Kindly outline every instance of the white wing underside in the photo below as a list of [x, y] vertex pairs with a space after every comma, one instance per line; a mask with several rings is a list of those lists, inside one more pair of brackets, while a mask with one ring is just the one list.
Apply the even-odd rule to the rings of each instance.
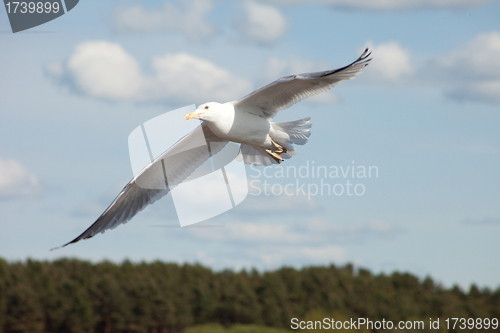
[[[229, 141], [219, 138], [203, 123], [175, 144], [142, 170], [136, 177], [129, 182], [106, 210], [89, 228], [76, 238], [62, 247], [83, 239], [88, 239], [99, 233], [103, 233], [107, 230], [112, 229], [132, 219], [137, 213], [167, 194], [170, 190], [190, 176], [193, 172], [213, 155], [221, 151]], [[210, 151], [204, 146], [186, 149], [182, 147], [190, 146], [193, 138], [199, 138], [202, 131]], [[168, 178], [165, 177], [165, 173], [157, 172], [160, 168], [168, 170]], [[172, 150], [179, 153], [171, 154]]]
[[327, 71], [286, 76], [258, 89], [237, 101], [234, 104], [236, 110], [242, 110], [270, 120], [273, 118], [278, 111], [285, 109], [302, 100], [330, 89], [342, 81], [352, 79], [366, 67], [371, 59], [368, 59], [371, 53], [366, 49], [358, 59], [349, 65], [339, 69]]

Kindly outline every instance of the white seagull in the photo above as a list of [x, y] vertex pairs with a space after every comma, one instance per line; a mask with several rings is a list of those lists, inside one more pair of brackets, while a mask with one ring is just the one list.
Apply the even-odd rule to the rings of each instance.
[[[75, 239], [58, 248], [86, 239], [131, 220], [137, 213], [167, 194], [169, 190], [190, 176], [195, 170], [212, 156], [222, 150], [229, 141], [241, 144], [238, 158], [247, 164], [262, 165], [269, 165], [280, 162], [296, 154], [293, 144], [305, 145], [310, 135], [311, 122], [309, 117], [297, 120], [284, 122], [271, 122], [278, 111], [285, 109], [306, 98], [328, 90], [342, 81], [352, 79], [370, 63], [368, 47], [357, 60], [347, 66], [334, 70], [286, 76], [258, 89], [237, 101], [222, 103], [209, 102], [201, 105], [193, 112], [186, 115], [185, 119], [201, 119], [203, 123], [172, 146], [147, 166], [127, 184], [111, 204], [91, 226]], [[195, 137], [199, 137], [202, 132], [209, 147], [209, 152], [205, 149], [185, 148]], [[158, 186], [147, 186], [147, 184], [163, 183], [168, 183], [162, 188]], [[168, 181], [164, 176], [166, 168], [168, 172]], [[163, 168], [164, 172], [157, 172], [159, 168]]]

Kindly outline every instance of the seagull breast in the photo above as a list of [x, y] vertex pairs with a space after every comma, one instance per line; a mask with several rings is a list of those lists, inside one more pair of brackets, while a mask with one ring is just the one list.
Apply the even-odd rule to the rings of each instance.
[[239, 143], [261, 146], [266, 144], [270, 144], [270, 140], [269, 136], [272, 129], [270, 122], [266, 119], [244, 111], [245, 110], [235, 110], [233, 102], [229, 102], [220, 105], [212, 114], [209, 120], [206, 120], [207, 124], [215, 135], [227, 140]]

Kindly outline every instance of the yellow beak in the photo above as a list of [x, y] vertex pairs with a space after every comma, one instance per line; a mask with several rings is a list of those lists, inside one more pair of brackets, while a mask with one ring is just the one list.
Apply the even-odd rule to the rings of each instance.
[[194, 118], [196, 118], [202, 113], [191, 112], [193, 113], [189, 113], [184, 116], [184, 119], [187, 120]]

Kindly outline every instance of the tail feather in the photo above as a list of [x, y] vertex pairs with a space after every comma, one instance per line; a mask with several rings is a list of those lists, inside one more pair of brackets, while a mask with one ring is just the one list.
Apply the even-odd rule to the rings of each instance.
[[292, 121], [274, 123], [270, 123], [275, 132], [274, 140], [282, 145], [290, 144], [294, 144], [303, 145], [307, 143], [308, 139], [311, 134], [310, 129], [312, 127], [312, 123], [310, 121], [310, 117]]
[[[310, 129], [312, 125], [309, 117], [301, 119], [292, 121], [271, 123], [275, 135], [271, 138], [286, 149], [286, 153], [282, 153], [281, 155], [284, 159], [288, 159], [297, 154], [292, 144], [302, 145], [306, 144], [310, 135]], [[238, 160], [243, 160], [245, 164], [262, 165], [266, 166], [278, 163], [266, 152], [265, 148], [250, 146], [252, 145], [242, 144], [240, 150], [240, 155], [238, 156]]]

